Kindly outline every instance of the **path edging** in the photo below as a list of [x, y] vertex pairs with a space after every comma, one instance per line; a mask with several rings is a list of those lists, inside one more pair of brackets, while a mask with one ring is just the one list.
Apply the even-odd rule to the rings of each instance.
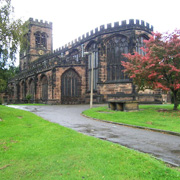
[[132, 125], [121, 123], [120, 123], [109, 121], [102, 120], [90, 117], [85, 115], [81, 113], [81, 115], [85, 117], [93, 120], [100, 121], [107, 123], [119, 125], [124, 126], [128, 126], [129, 127], [141, 129], [154, 131], [157, 132], [168, 134], [178, 136], [180, 136], [180, 133], [175, 132], [171, 131], [162, 130], [158, 129], [151, 128], [140, 126]]

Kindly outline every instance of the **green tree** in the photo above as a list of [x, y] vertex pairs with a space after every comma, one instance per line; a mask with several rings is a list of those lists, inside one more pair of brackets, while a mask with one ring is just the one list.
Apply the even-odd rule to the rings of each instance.
[[0, 92], [2, 92], [6, 90], [9, 78], [11, 78], [15, 76], [19, 71], [19, 67], [11, 66], [7, 69], [5, 68], [6, 69], [1, 69], [0, 67]]
[[7, 79], [11, 77], [15, 74], [11, 72], [15, 70], [14, 69], [10, 69], [10, 67], [13, 67], [16, 60], [16, 56], [19, 45], [19, 42], [23, 39], [22, 36], [22, 22], [20, 19], [16, 20], [13, 19], [13, 8], [11, 5], [11, 0], [0, 0], [0, 91], [6, 90], [5, 89], [7, 85]]

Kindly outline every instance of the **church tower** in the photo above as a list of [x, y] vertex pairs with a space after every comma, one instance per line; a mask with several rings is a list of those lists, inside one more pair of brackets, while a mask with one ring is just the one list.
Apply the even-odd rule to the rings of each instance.
[[37, 60], [37, 59], [45, 54], [50, 53], [53, 51], [52, 38], [52, 25], [51, 21], [49, 24], [47, 21], [43, 22], [44, 21], [33, 20], [33, 18], [30, 18], [28, 21], [27, 26], [28, 24], [28, 32], [25, 36], [25, 38], [27, 38], [28, 47], [23, 53], [21, 50], [20, 59], [20, 71], [28, 69], [30, 67], [30, 63]]

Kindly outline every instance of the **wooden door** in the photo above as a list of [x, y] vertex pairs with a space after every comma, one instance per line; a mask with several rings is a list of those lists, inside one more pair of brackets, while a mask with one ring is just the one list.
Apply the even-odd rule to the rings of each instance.
[[76, 104], [80, 103], [81, 88], [81, 84], [79, 75], [72, 69], [71, 69], [67, 71], [62, 75], [61, 82], [61, 103], [64, 104]]

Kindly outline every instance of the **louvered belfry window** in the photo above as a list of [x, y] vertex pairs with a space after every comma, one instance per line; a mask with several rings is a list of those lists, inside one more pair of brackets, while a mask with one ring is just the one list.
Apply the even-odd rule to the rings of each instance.
[[35, 39], [36, 47], [39, 48], [47, 48], [47, 37], [46, 33], [42, 32], [44, 33], [42, 33], [38, 31], [38, 32], [35, 33]]

